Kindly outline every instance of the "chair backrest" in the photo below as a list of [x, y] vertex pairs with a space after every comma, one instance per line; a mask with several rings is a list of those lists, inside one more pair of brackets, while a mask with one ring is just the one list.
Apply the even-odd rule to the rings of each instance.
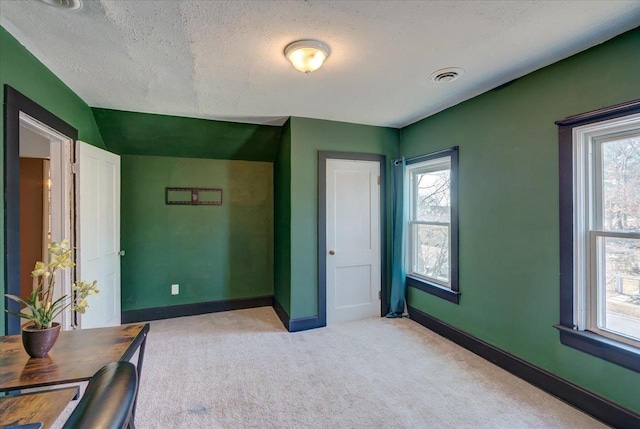
[[86, 428], [97, 429], [123, 429], [128, 423], [135, 399], [138, 383], [136, 367], [129, 362], [122, 361], [110, 363], [95, 373], [88, 384], [83, 396], [62, 429], [82, 429]]

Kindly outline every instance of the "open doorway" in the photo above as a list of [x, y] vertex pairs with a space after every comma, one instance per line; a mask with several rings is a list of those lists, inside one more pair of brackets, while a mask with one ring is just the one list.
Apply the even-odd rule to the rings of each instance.
[[[19, 116], [19, 172], [20, 226], [20, 298], [27, 299], [35, 286], [31, 273], [36, 261], [48, 261], [48, 249], [51, 242], [59, 242], [66, 238], [71, 240], [73, 228], [72, 221], [71, 163], [72, 143], [70, 138], [31, 117], [22, 111]], [[72, 274], [71, 270], [62, 270], [57, 277], [58, 286], [55, 291], [54, 299], [71, 294]], [[64, 330], [70, 329], [73, 323], [70, 308], [61, 313], [59, 322]]]
[[[80, 279], [88, 281], [96, 280], [100, 286], [100, 294], [89, 297], [90, 314], [81, 316], [69, 310], [57, 320], [64, 330], [75, 328], [87, 328], [119, 325], [121, 316], [120, 295], [120, 257], [125, 254], [120, 248], [120, 156], [78, 140], [78, 131], [73, 127], [11, 87], [5, 84], [5, 167], [4, 171], [5, 223], [5, 293], [18, 296], [29, 289], [29, 283], [24, 281], [24, 276], [31, 280], [31, 271], [36, 261], [44, 258], [31, 259], [47, 249], [48, 243], [68, 239], [74, 251], [75, 269], [58, 272], [54, 299], [63, 295], [71, 295], [72, 281]], [[32, 239], [31, 256], [25, 256], [23, 265], [21, 230], [30, 226], [21, 225], [24, 217], [31, 218], [32, 227], [37, 230]], [[24, 191], [37, 194], [32, 200], [33, 209], [21, 207], [21, 184], [33, 179], [38, 185]], [[21, 319], [5, 313], [5, 334], [18, 334], [21, 329]], [[33, 173], [30, 179], [21, 172], [21, 164], [32, 163], [29, 167], [35, 170], [42, 166], [42, 174]], [[5, 308], [15, 312], [20, 311], [20, 304], [5, 297]], [[29, 138], [40, 142], [35, 147], [26, 143]], [[40, 239], [44, 242], [40, 249], [36, 242]]]
[[[46, 261], [49, 243], [67, 238], [73, 243], [74, 236], [73, 215], [73, 178], [71, 169], [74, 143], [77, 138], [77, 130], [9, 86], [5, 86], [5, 278], [5, 293], [24, 296], [30, 293], [33, 287], [31, 272], [36, 261]], [[57, 277], [56, 298], [70, 293], [73, 277], [71, 270], [66, 270]], [[18, 334], [22, 320], [5, 314], [6, 334]], [[59, 320], [63, 329], [71, 329], [74, 323], [71, 311], [61, 313]], [[5, 298], [5, 308], [15, 311], [20, 307], [14, 302]]]

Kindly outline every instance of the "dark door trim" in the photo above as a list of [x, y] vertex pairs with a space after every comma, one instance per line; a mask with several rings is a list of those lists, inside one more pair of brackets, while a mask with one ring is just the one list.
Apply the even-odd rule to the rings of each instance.
[[326, 234], [326, 159], [338, 159], [358, 161], [371, 161], [380, 163], [380, 236], [381, 268], [381, 302], [380, 314], [384, 317], [388, 312], [387, 269], [387, 221], [386, 180], [386, 156], [378, 154], [373, 154], [327, 151], [318, 151], [318, 158], [318, 323], [319, 327], [326, 326], [326, 258], [327, 251]]
[[[20, 111], [75, 141], [78, 137], [78, 131], [73, 127], [16, 90], [8, 85], [4, 85], [4, 148], [4, 187], [5, 269], [4, 275], [5, 285], [5, 293], [20, 295], [20, 244], [19, 179], [19, 147]], [[20, 319], [5, 312], [5, 334], [16, 334], [20, 332]], [[15, 311], [19, 311], [19, 304], [5, 298], [5, 308]]]

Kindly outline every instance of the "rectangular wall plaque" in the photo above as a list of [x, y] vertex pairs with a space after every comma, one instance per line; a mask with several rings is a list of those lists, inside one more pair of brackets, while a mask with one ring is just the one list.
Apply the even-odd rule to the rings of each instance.
[[168, 205], [222, 205], [222, 189], [214, 188], [165, 188], [165, 203]]

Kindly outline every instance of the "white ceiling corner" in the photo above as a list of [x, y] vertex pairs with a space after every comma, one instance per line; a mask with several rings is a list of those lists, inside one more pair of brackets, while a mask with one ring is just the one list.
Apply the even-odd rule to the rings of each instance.
[[[85, 0], [83, 9], [75, 12], [54, 9], [34, 0], [0, 1], [0, 23], [92, 107], [264, 124], [282, 124], [290, 115], [382, 126], [402, 127], [521, 76], [600, 43], [640, 25], [640, 1], [593, 1], [571, 0], [545, 1], [295, 1]], [[283, 55], [283, 48], [290, 42], [311, 37], [328, 43], [332, 53], [321, 69], [307, 76], [293, 69]], [[450, 84], [435, 84], [427, 77], [436, 69], [459, 66], [466, 71], [462, 78]]]

